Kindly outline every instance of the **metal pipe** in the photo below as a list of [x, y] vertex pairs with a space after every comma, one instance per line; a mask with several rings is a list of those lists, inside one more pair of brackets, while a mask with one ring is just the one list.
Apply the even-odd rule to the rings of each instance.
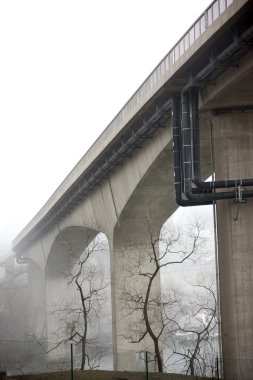
[[195, 76], [193, 80], [192, 80], [185, 86], [184, 87], [182, 91], [185, 92], [191, 89], [193, 86], [201, 84], [201, 82], [208, 78], [210, 81], [210, 75], [216, 70], [218, 66], [221, 66], [229, 59], [238, 51], [241, 49], [242, 44], [250, 38], [252, 38], [253, 32], [253, 25], [247, 29], [240, 37], [236, 38], [232, 44], [231, 44], [226, 48], [215, 58]]
[[200, 141], [199, 120], [199, 112], [198, 93], [198, 89], [196, 88], [192, 88], [191, 93], [191, 100], [192, 106], [191, 111], [192, 129], [192, 133], [193, 155], [193, 164], [194, 182], [196, 181], [200, 181], [201, 177], [200, 156]]
[[181, 95], [181, 105], [182, 121], [181, 125], [182, 139], [182, 151], [183, 163], [182, 161], [183, 167], [183, 180], [184, 186], [183, 189], [185, 194], [191, 186], [192, 180], [192, 167], [191, 144], [191, 134], [190, 117], [189, 96], [188, 92], [183, 92]]
[[198, 190], [209, 190], [225, 188], [253, 186], [253, 178], [224, 180], [211, 182], [212, 181], [207, 182], [201, 181], [200, 160], [200, 145], [199, 126], [198, 103], [198, 92], [197, 87], [192, 87], [194, 83], [200, 83], [211, 75], [217, 67], [221, 66], [224, 62], [231, 58], [237, 51], [241, 49], [241, 44], [253, 36], [253, 26], [250, 26], [244, 33], [225, 49], [195, 76], [194, 80], [189, 83], [183, 88], [182, 92], [186, 92], [191, 89], [192, 113], [192, 129], [193, 151], [193, 174], [194, 172], [193, 181], [197, 188], [196, 192], [202, 192]]
[[239, 186], [244, 187], [249, 186], [253, 186], [253, 178], [248, 178], [250, 179], [241, 179], [221, 180], [212, 182], [210, 181], [205, 182], [194, 179], [194, 182], [197, 187], [198, 188], [203, 190], [207, 189], [206, 190], [210, 189], [211, 190], [215, 189], [234, 188]]
[[[209, 201], [210, 203], [214, 200], [233, 199], [238, 199], [238, 193], [235, 188], [233, 191], [223, 192], [219, 192], [203, 193], [203, 189], [200, 189], [202, 193], [198, 193], [199, 189], [195, 189], [193, 192], [192, 183], [192, 157], [191, 150], [192, 146], [191, 141], [190, 111], [190, 104], [188, 91], [182, 93], [181, 97], [182, 117], [182, 122], [181, 126], [182, 134], [182, 148], [183, 160], [182, 164], [183, 174], [184, 194], [188, 200], [197, 202], [199, 204], [204, 204]], [[244, 189], [243, 194], [243, 198], [252, 197], [253, 195], [253, 190], [248, 190]]]
[[[196, 206], [204, 203], [202, 202], [200, 203], [195, 201], [184, 199], [182, 197], [182, 188], [183, 184], [182, 180], [183, 178], [182, 174], [181, 141], [180, 125], [181, 121], [180, 112], [180, 94], [174, 94], [172, 98], [172, 113], [173, 117], [172, 118], [173, 140], [173, 147], [174, 169], [174, 176], [175, 190], [176, 200], [177, 204], [184, 207], [189, 206]], [[207, 202], [205, 204], [209, 204], [212, 202]]]

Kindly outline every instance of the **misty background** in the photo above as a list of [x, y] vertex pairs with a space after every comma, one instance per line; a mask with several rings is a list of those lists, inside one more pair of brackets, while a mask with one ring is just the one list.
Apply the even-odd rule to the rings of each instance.
[[0, 154], [1, 185], [0, 192], [0, 256], [4, 256], [11, 251], [11, 242], [15, 237], [39, 210], [74, 166], [158, 63], [209, 4], [211, 0], [137, 0], [77, 1], [72, 2], [64, 0], [22, 0], [0, 1], [0, 49], [1, 53], [0, 68], [0, 123], [1, 127]]

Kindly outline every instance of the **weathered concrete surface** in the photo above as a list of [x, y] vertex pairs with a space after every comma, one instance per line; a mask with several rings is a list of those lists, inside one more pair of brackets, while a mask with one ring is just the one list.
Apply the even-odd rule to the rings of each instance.
[[206, 87], [201, 93], [200, 107], [204, 110], [227, 108], [231, 109], [234, 107], [243, 107], [252, 106], [253, 102], [252, 86], [253, 80], [253, 52], [252, 50], [240, 59], [234, 67], [228, 67], [226, 71], [215, 80], [215, 85]]
[[[246, 204], [236, 204], [230, 200], [217, 202], [219, 261], [222, 334], [224, 369], [225, 379], [251, 380], [253, 375], [253, 257], [252, 253], [253, 245], [253, 199], [248, 199]], [[253, 112], [244, 114], [227, 114], [214, 118], [214, 133], [215, 165], [216, 179], [253, 178]]]

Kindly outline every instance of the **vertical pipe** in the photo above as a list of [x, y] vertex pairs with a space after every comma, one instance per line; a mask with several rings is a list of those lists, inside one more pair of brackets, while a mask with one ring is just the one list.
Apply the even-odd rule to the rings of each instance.
[[216, 361], [216, 372], [215, 376], [217, 380], [219, 380], [219, 359], [217, 356]]
[[[218, 330], [218, 356], [220, 358], [222, 357], [222, 353], [221, 330], [221, 323], [220, 300], [220, 280], [219, 263], [219, 259], [218, 240], [217, 219], [217, 215], [216, 200], [213, 200], [213, 216], [214, 238], [215, 257], [216, 277], [216, 281], [217, 303], [217, 308]], [[211, 157], [211, 161], [212, 179], [212, 183], [216, 182], [215, 181], [215, 172], [216, 172], [215, 168], [214, 149], [213, 128], [213, 124], [214, 123], [210, 122], [210, 135]], [[218, 358], [217, 359], [217, 364], [218, 362]], [[213, 191], [215, 192], [215, 188]], [[218, 374], [219, 376], [219, 371]], [[222, 377], [222, 372], [221, 375]]]
[[146, 380], [148, 380], [148, 353], [149, 352], [145, 351], [145, 357], [146, 371]]
[[174, 169], [174, 176], [175, 188], [176, 202], [181, 206], [192, 206], [202, 204], [209, 204], [209, 202], [201, 202], [201, 203], [197, 200], [182, 199], [182, 193], [184, 181], [183, 176], [182, 169], [183, 171], [182, 164], [182, 156], [181, 151], [182, 153], [181, 142], [181, 131], [180, 133], [181, 125], [181, 113], [180, 94], [174, 94], [172, 98], [172, 117], [173, 139], [173, 147]]
[[199, 124], [198, 95], [198, 91], [196, 88], [192, 88], [191, 93], [191, 103], [192, 107], [191, 110], [192, 128], [192, 132], [193, 154], [193, 174], [194, 180], [200, 181], [201, 179], [200, 158], [200, 139]]
[[173, 96], [172, 101], [172, 115], [173, 143], [173, 147], [174, 169], [174, 179], [175, 185], [176, 199], [180, 197], [181, 197], [182, 187], [181, 163], [181, 152], [180, 146], [181, 148], [180, 133], [180, 95], [177, 94]]
[[191, 140], [190, 117], [189, 96], [188, 92], [183, 92], [181, 96], [182, 116], [182, 145], [183, 163], [184, 185], [183, 183], [184, 189], [184, 193], [188, 193], [189, 189], [191, 189], [192, 175], [192, 168], [191, 145]]

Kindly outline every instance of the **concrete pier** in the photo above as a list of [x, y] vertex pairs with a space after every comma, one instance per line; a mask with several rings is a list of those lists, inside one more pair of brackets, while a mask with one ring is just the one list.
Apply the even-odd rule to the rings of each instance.
[[[226, 379], [252, 380], [253, 368], [253, 258], [252, 252], [253, 248], [253, 199], [247, 199], [246, 203], [236, 203], [232, 200], [218, 201], [217, 206], [220, 283], [221, 313], [224, 374]], [[214, 142], [216, 179], [252, 178], [253, 169], [253, 113], [230, 113], [214, 118]]]

